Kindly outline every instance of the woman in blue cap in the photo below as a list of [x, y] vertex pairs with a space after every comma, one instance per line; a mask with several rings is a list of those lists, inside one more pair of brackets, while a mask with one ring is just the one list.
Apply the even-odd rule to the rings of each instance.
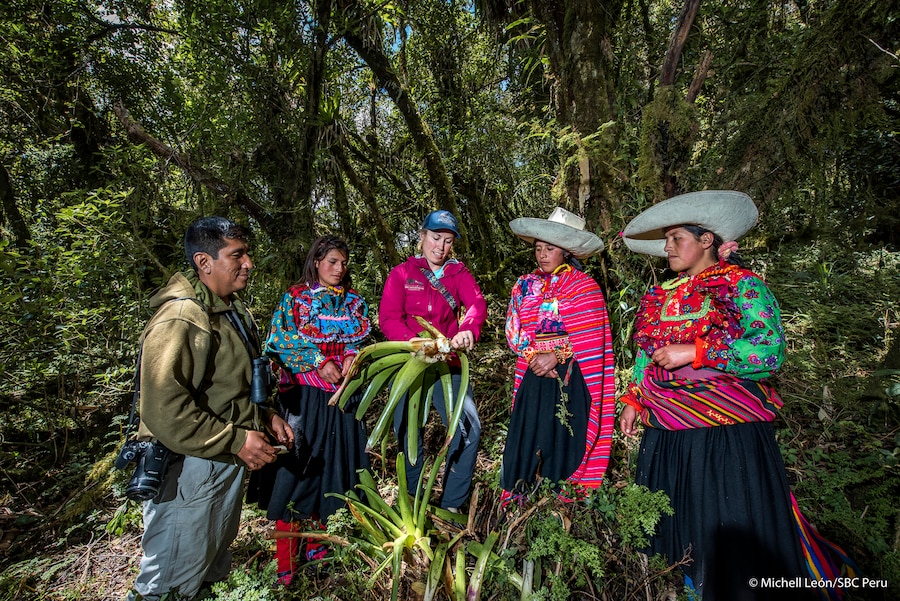
[[[389, 340], [408, 340], [421, 336], [422, 328], [415, 317], [424, 318], [449, 339], [453, 348], [471, 350], [478, 339], [487, 314], [487, 306], [476, 280], [463, 263], [452, 257], [453, 244], [459, 236], [458, 220], [450, 211], [438, 210], [426, 215], [419, 233], [418, 254], [395, 267], [386, 280], [379, 310], [379, 326]], [[476, 461], [481, 428], [472, 389], [469, 385], [462, 417], [449, 449], [441, 502], [443, 508], [456, 510], [467, 500]], [[420, 436], [417, 465], [407, 464], [407, 480], [410, 494], [414, 494], [423, 462], [422, 444]], [[406, 452], [406, 402], [400, 404], [395, 415], [395, 429]], [[442, 386], [435, 385], [432, 403], [446, 425], [447, 417]], [[460, 387], [459, 361], [450, 362], [455, 397]]]

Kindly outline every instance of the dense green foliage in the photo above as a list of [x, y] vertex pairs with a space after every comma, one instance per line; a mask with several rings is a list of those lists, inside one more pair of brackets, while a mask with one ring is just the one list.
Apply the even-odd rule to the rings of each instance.
[[[150, 292], [183, 265], [179, 237], [192, 218], [216, 212], [252, 224], [256, 269], [249, 293], [252, 308], [264, 323], [285, 286], [297, 276], [309, 242], [324, 231], [340, 234], [351, 244], [354, 285], [375, 310], [388, 269], [414, 249], [419, 221], [433, 207], [458, 213], [465, 233], [457, 252], [479, 279], [490, 301], [490, 318], [472, 366], [484, 429], [479, 517], [470, 545], [502, 532], [492, 555], [483, 553], [483, 596], [509, 594], [529, 561], [538, 598], [662, 591], [678, 580], [632, 552], [661, 508], [630, 488], [632, 442], [618, 440], [609, 483], [584, 508], [543, 504], [519, 523], [496, 507], [496, 471], [505, 432], [511, 359], [502, 340], [506, 296], [515, 277], [534, 266], [530, 251], [507, 230], [510, 218], [546, 215], [557, 203], [584, 215], [608, 248], [586, 266], [606, 292], [622, 379], [634, 354], [629, 337], [637, 301], [661, 265], [626, 252], [616, 235], [640, 209], [677, 192], [716, 188], [746, 190], [761, 208], [761, 223], [742, 244], [742, 252], [769, 282], [781, 304], [791, 346], [778, 385], [787, 402], [776, 427], [800, 507], [821, 530], [852, 553], [868, 576], [888, 579], [891, 591], [852, 591], [853, 598], [895, 598], [900, 590], [900, 345], [899, 217], [900, 213], [900, 31], [896, 3], [873, 0], [733, 3], [528, 0], [423, 1], [329, 0], [286, 2], [7, 0], [0, 16], [0, 320], [0, 598], [30, 598], [53, 587], [47, 598], [77, 598], [88, 584], [117, 599], [130, 575], [106, 584], [64, 551], [99, 536], [115, 541], [140, 531], [138, 509], [121, 502], [121, 476], [108, 469], [130, 404], [132, 367]], [[296, 588], [309, 598], [327, 589], [344, 598], [375, 597], [353, 552], [336, 549], [347, 574], [309, 574]], [[266, 588], [269, 573], [245, 563], [217, 598], [249, 598], [247, 590]], [[244, 558], [252, 558], [266, 543], [242, 534]], [[475, 548], [447, 560], [478, 566]], [[540, 544], [516, 546], [526, 531]], [[559, 569], [547, 557], [572, 555]], [[380, 476], [387, 487], [395, 476], [388, 466]], [[288, 590], [259, 596], [289, 598]]]

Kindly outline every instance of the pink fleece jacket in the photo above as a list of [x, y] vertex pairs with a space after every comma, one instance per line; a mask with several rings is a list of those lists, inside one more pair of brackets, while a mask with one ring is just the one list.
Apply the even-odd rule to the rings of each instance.
[[446, 262], [440, 281], [465, 312], [460, 321], [440, 292], [434, 288], [419, 268], [430, 269], [424, 257], [411, 257], [391, 270], [385, 284], [378, 315], [380, 329], [389, 340], [407, 340], [420, 334], [423, 329], [413, 317], [417, 315], [425, 318], [447, 337], [451, 338], [461, 330], [470, 330], [478, 340], [482, 326], [487, 316], [486, 302], [474, 277], [462, 263], [452, 259]]

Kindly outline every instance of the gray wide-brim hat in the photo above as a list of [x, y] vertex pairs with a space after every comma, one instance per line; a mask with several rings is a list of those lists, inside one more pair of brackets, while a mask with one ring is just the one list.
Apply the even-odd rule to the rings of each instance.
[[510, 222], [510, 227], [516, 235], [530, 244], [536, 240], [540, 240], [566, 250], [579, 260], [601, 252], [604, 248], [604, 243], [596, 234], [585, 230], [585, 220], [561, 207], [557, 207], [551, 214], [548, 219], [532, 218], [517, 218]]
[[750, 197], [742, 192], [722, 190], [711, 190], [689, 193], [673, 197], [650, 207], [638, 215], [627, 225], [622, 234], [626, 246], [632, 251], [666, 258], [664, 229], [669, 227], [683, 225], [698, 225], [719, 235], [724, 242], [737, 240], [753, 227], [758, 217], [758, 210]]

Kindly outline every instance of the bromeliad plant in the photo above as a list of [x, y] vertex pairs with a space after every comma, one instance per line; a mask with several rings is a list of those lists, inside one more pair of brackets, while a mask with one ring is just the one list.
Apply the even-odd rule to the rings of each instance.
[[[417, 463], [419, 429], [427, 423], [432, 402], [434, 385], [439, 382], [442, 388], [448, 417], [447, 435], [443, 446], [447, 447], [457, 428], [463, 409], [463, 403], [468, 386], [469, 368], [467, 356], [463, 352], [452, 350], [449, 339], [425, 320], [417, 316], [417, 320], [423, 328], [423, 336], [409, 341], [396, 341], [380, 342], [364, 347], [356, 357], [345, 380], [329, 401], [331, 405], [338, 404], [342, 410], [346, 408], [351, 397], [366, 386], [356, 410], [356, 419], [363, 419], [375, 398], [390, 386], [388, 398], [367, 440], [367, 452], [386, 440], [395, 411], [403, 396], [408, 394], [407, 413], [407, 445], [410, 463]], [[453, 397], [451, 375], [447, 361], [455, 351], [461, 365], [461, 382], [457, 398]]]
[[[392, 505], [383, 499], [374, 479], [368, 470], [360, 470], [360, 481], [356, 487], [361, 492], [364, 499], [352, 491], [345, 495], [332, 495], [344, 499], [360, 527], [363, 539], [355, 541], [361, 546], [369, 548], [373, 559], [379, 562], [367, 584], [371, 589], [377, 584], [379, 575], [390, 567], [393, 576], [392, 583], [391, 600], [398, 599], [400, 578], [404, 564], [414, 566], [426, 573], [434, 560], [442, 565], [446, 549], [457, 541], [462, 531], [451, 540], [445, 535], [441, 537], [434, 529], [428, 514], [439, 511], [429, 506], [427, 502], [446, 453], [446, 446], [436, 459], [428, 473], [428, 478], [423, 487], [424, 470], [421, 474], [415, 496], [411, 498], [407, 495], [406, 462], [403, 453], [399, 453], [396, 460], [398, 487], [396, 504]], [[437, 542], [437, 549], [432, 547]]]
[[[396, 502], [392, 505], [383, 499], [372, 475], [366, 470], [360, 470], [360, 482], [356, 487], [363, 496], [351, 491], [346, 495], [332, 494], [347, 503], [349, 510], [359, 525], [361, 533], [359, 537], [354, 536], [346, 543], [367, 552], [370, 558], [378, 563], [368, 581], [370, 590], [377, 586], [381, 574], [390, 569], [392, 574], [391, 587], [391, 601], [398, 600], [404, 566], [413, 567], [425, 580], [420, 594], [422, 601], [432, 601], [443, 583], [448, 596], [455, 601], [477, 601], [480, 596], [483, 579], [489, 564], [499, 566], [518, 590], [523, 591], [521, 576], [509, 570], [492, 549], [500, 536], [495, 532], [490, 533], [483, 544], [476, 541], [458, 545], [466, 530], [462, 529], [451, 537], [449, 533], [435, 527], [432, 515], [449, 521], [459, 516], [431, 506], [427, 502], [447, 452], [446, 446], [436, 458], [427, 473], [427, 480], [423, 483], [426, 471], [421, 472], [415, 495], [411, 499], [406, 493], [406, 463], [403, 453], [398, 454], [396, 464], [398, 487]], [[466, 571], [466, 552], [477, 558], [471, 577]], [[448, 551], [457, 546], [455, 569], [451, 569]]]
[[[426, 574], [424, 600], [432, 598], [439, 586], [448, 550], [456, 544], [464, 531], [458, 533], [452, 538], [435, 530], [429, 514], [449, 519], [443, 510], [429, 506], [430, 495], [459, 423], [468, 386], [469, 370], [468, 358], [462, 351], [455, 351], [460, 362], [461, 378], [458, 395], [454, 397], [449, 359], [454, 352], [448, 338], [425, 320], [417, 317], [424, 334], [410, 341], [393, 341], [376, 343], [363, 348], [356, 357], [344, 382], [329, 401], [345, 410], [354, 394], [363, 389], [355, 415], [362, 420], [378, 395], [389, 387], [388, 397], [370, 433], [366, 447], [367, 452], [385, 442], [397, 407], [407, 395], [407, 446], [411, 465], [418, 463], [418, 438], [420, 428], [425, 426], [429, 417], [435, 385], [441, 386], [448, 416], [447, 433], [440, 451], [427, 473], [422, 471], [412, 499], [407, 496], [406, 463], [403, 452], [396, 459], [398, 490], [396, 506], [389, 505], [382, 497], [371, 474], [362, 470], [358, 487], [366, 501], [352, 491], [346, 495], [335, 495], [345, 500], [351, 513], [360, 525], [366, 546], [376, 551], [373, 556], [379, 563], [369, 581], [369, 586], [374, 587], [380, 574], [390, 567], [393, 575], [391, 599], [398, 599], [400, 579], [404, 566], [413, 566]], [[458, 583], [447, 588], [460, 588]], [[465, 569], [457, 578], [464, 578]]]

